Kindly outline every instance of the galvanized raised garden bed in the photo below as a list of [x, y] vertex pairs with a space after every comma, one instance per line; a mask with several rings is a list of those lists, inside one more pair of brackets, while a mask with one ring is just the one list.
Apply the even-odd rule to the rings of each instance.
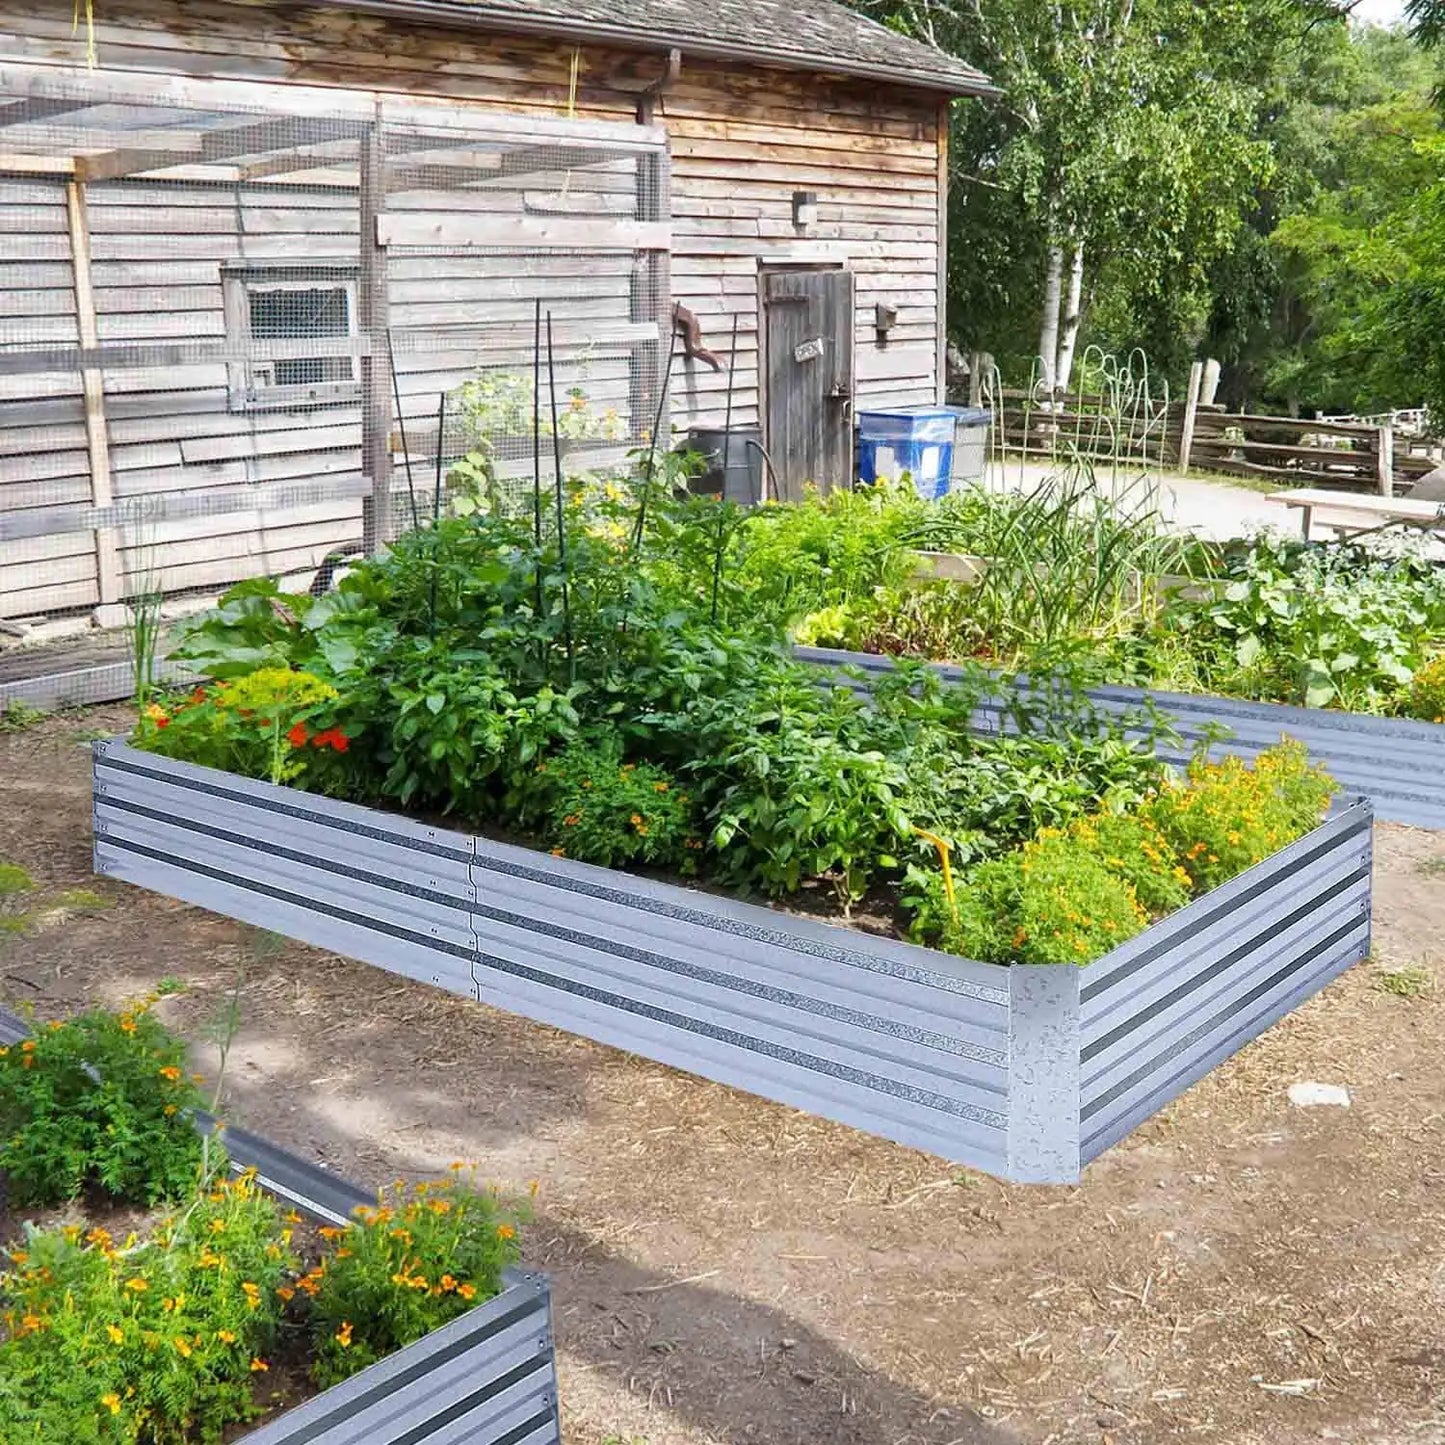
[[[1230, 736], [1214, 744], [1213, 751], [1250, 760], [1285, 736], [1305, 743], [1313, 759], [1323, 765], [1348, 793], [1369, 798], [1381, 819], [1420, 827], [1445, 829], [1445, 724], [1288, 705], [1119, 686], [1090, 689], [1087, 694], [1101, 709], [1118, 714], [1135, 710], [1149, 700], [1174, 724], [1181, 743], [1158, 751], [1168, 761], [1183, 765], [1210, 727], [1229, 729]], [[799, 647], [795, 653], [801, 660], [830, 668], [849, 667], [873, 678], [894, 666], [888, 656]], [[961, 670], [943, 663], [934, 666], [946, 681], [962, 678]], [[988, 708], [983, 709], [979, 724], [988, 726]]]
[[[300, 1405], [237, 1437], [238, 1445], [418, 1445], [421, 1441], [477, 1445], [561, 1445], [550, 1288], [545, 1275], [515, 1269], [505, 1272], [502, 1292], [423, 1338]], [[255, 1169], [261, 1187], [321, 1223], [345, 1225], [356, 1207], [374, 1203], [376, 1197], [248, 1131], [228, 1126], [224, 1137], [232, 1170]], [[0, 1009], [0, 1044], [19, 1042], [29, 1031], [23, 1020]], [[196, 1119], [198, 1129], [209, 1130], [214, 1124], [205, 1117]]]
[[163, 758], [112, 741], [95, 747], [95, 860], [97, 871], [1017, 1181], [1074, 1182], [1087, 1162], [1369, 951], [1371, 808], [1358, 802], [1282, 852], [1085, 968], [987, 965], [620, 873]]

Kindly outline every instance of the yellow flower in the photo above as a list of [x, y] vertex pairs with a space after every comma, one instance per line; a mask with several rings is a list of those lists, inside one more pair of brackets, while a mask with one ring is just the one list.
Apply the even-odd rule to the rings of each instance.
[[177, 1066], [171, 1065], [162, 1068], [158, 1071], [161, 1077], [169, 1081], [174, 1082], [179, 1081], [183, 1073]]
[[516, 1231], [512, 1225], [505, 1223], [498, 1225], [496, 1232], [498, 1238], [502, 1240], [509, 1240], [515, 1237]]
[[353, 1328], [350, 1322], [343, 1320], [341, 1327], [335, 1335], [335, 1339], [342, 1348], [350, 1348]]
[[319, 1235], [324, 1239], [331, 1241], [342, 1237], [344, 1230], [333, 1226], [322, 1226], [318, 1230]]
[[250, 1363], [250, 1368], [251, 1372], [264, 1372], [269, 1370], [269, 1365], [263, 1360], [258, 1357], [253, 1357]]
[[454, 1291], [457, 1287], [457, 1282], [451, 1274], [447, 1273], [442, 1276], [437, 1287], [440, 1293], [448, 1293]]
[[119, 1021], [119, 1026], [122, 1031], [128, 1034], [132, 1034], [136, 1032], [137, 1026], [133, 1017], [127, 1014], [122, 1016]]
[[277, 1287], [276, 1293], [283, 1302], [289, 1302], [294, 1296], [295, 1292], [293, 1288], [284, 1285]]
[[145, 1279], [138, 1277], [133, 1277], [126, 1282], [125, 1288], [136, 1293], [140, 1293], [144, 1292], [149, 1288], [148, 1283]]
[[112, 1415], [118, 1414], [121, 1407], [120, 1397], [114, 1392], [109, 1392], [101, 1397], [100, 1402], [103, 1406], [109, 1410]]
[[119, 1344], [123, 1342], [124, 1338], [124, 1332], [113, 1324], [108, 1324], [106, 1327], [108, 1335], [112, 1343]]
[[179, 1354], [184, 1358], [189, 1358], [192, 1352], [192, 1348], [189, 1342], [180, 1336], [174, 1338], [172, 1343]]
[[462, 1298], [469, 1301], [475, 1297], [476, 1291], [475, 1287], [468, 1283], [464, 1283], [457, 1286], [457, 1293]]
[[225, 1329], [217, 1330], [217, 1337], [223, 1344], [233, 1344], [237, 1338], [234, 1333]]

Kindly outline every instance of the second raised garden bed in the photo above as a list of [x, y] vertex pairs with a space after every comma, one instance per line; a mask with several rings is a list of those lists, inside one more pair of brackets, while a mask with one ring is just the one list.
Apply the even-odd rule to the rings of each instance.
[[[421, 1442], [466, 1442], [470, 1445], [561, 1445], [550, 1285], [543, 1274], [513, 1269], [505, 1272], [500, 1294], [318, 1395], [235, 1437], [237, 1445], [417, 1445]], [[321, 1224], [345, 1225], [357, 1207], [376, 1203], [374, 1196], [248, 1131], [228, 1126], [225, 1132], [226, 1152], [234, 1172], [254, 1169], [259, 1186]], [[0, 1009], [0, 1045], [16, 1044], [27, 1035], [26, 1023]], [[208, 1131], [212, 1121], [199, 1117], [196, 1127]]]
[[[1250, 762], [1285, 736], [1305, 744], [1313, 761], [1324, 767], [1348, 793], [1369, 798], [1381, 820], [1428, 828], [1445, 829], [1445, 724], [1283, 704], [1120, 686], [1089, 688], [1087, 695], [1104, 713], [1136, 713], [1148, 701], [1174, 726], [1179, 738], [1178, 745], [1157, 747], [1164, 760], [1183, 765], [1200, 743], [1224, 730], [1227, 735], [1213, 743], [1213, 753], [1234, 755]], [[860, 673], [859, 688], [895, 665], [883, 655], [798, 647], [798, 659], [828, 668], [831, 677], [841, 667]], [[961, 680], [963, 671], [947, 664], [934, 664], [945, 682]], [[992, 720], [985, 710], [978, 722], [986, 728]]]
[[115, 741], [96, 745], [94, 768], [95, 866], [99, 872], [1019, 1182], [1076, 1182], [1083, 1166], [1370, 950], [1371, 806], [1344, 806], [1321, 827], [1087, 967], [990, 965], [399, 818], [390, 814], [159, 757]]

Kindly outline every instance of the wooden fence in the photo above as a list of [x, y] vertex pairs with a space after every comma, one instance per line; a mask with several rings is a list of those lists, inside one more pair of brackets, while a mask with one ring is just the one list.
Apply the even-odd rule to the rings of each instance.
[[1121, 407], [1107, 396], [1070, 394], [1049, 405], [1028, 390], [1001, 388], [994, 393], [994, 447], [1010, 455], [1052, 460], [1075, 455], [1093, 460], [1151, 464], [1184, 472], [1194, 470], [1261, 479], [1286, 487], [1321, 487], [1391, 496], [1407, 495], [1415, 482], [1441, 464], [1440, 449], [1420, 438], [1398, 435], [1389, 423], [1331, 421], [1234, 413], [1193, 400], [1168, 403], [1140, 399]]

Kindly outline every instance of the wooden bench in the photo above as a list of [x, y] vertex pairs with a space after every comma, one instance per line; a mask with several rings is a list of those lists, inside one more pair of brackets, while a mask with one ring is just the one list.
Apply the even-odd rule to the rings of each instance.
[[1445, 503], [1352, 494], [1325, 489], [1304, 488], [1270, 493], [1266, 500], [1301, 510], [1302, 537], [1309, 539], [1316, 510], [1339, 514], [1338, 519], [1323, 519], [1320, 524], [1342, 538], [1373, 529], [1391, 522], [1401, 522], [1426, 531], [1445, 531]]

